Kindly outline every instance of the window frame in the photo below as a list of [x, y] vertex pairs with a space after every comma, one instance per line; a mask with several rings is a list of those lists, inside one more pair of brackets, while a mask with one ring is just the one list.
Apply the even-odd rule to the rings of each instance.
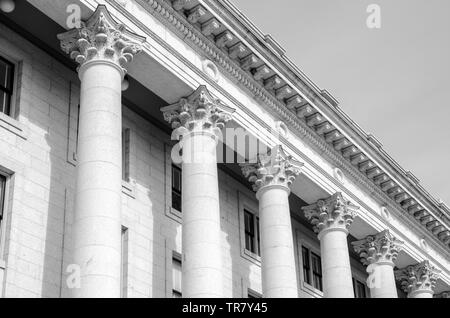
[[315, 288], [309, 283], [306, 282], [304, 277], [302, 247], [304, 247], [315, 253], [316, 255], [321, 256], [320, 249], [320, 243], [317, 239], [317, 236], [302, 224], [297, 223], [295, 227], [295, 240], [296, 262], [297, 270], [299, 281], [299, 294], [306, 294], [314, 298], [323, 298], [325, 293]]
[[[260, 238], [258, 235], [260, 232], [258, 227], [259, 225], [259, 214], [256, 213], [245, 207], [243, 211], [244, 217], [244, 240], [245, 244], [244, 246], [245, 252], [249, 254], [253, 257], [261, 258], [261, 253]], [[251, 219], [251, 232], [247, 230], [246, 222], [247, 218], [246, 215], [250, 215]], [[252, 249], [247, 249], [247, 235], [250, 234], [252, 239], [251, 243], [252, 245]]]
[[128, 107], [125, 103], [122, 103], [122, 111], [123, 115], [122, 124], [122, 156], [123, 160], [122, 175], [122, 193], [123, 193], [133, 199], [137, 198], [136, 197], [136, 180], [137, 172], [136, 174], [137, 164], [137, 135], [135, 132], [135, 125], [130, 117], [129, 118], [130, 111]]
[[[364, 282], [364, 281], [354, 276], [352, 278], [353, 289], [355, 298], [371, 298], [369, 297], [370, 295], [369, 290], [367, 286]], [[359, 289], [356, 287], [361, 286], [363, 287], [364, 297], [359, 297]]]
[[[303, 283], [307, 285], [317, 291], [323, 293], [323, 282], [322, 278], [323, 276], [320, 253], [318, 253], [313, 250], [308, 246], [302, 243], [301, 247], [302, 255], [301, 254], [302, 260], [302, 271]], [[319, 264], [321, 273], [317, 273], [314, 268], [313, 259], [317, 259], [321, 262]], [[318, 286], [317, 286], [315, 278], [319, 277], [320, 280]], [[305, 251], [306, 251], [308, 258], [307, 263], [304, 256]], [[305, 270], [305, 265], [309, 266]]]
[[165, 212], [166, 216], [180, 224], [182, 223], [182, 212], [177, 210], [178, 209], [173, 208], [172, 203], [172, 165], [178, 166], [182, 171], [182, 166], [173, 162], [171, 156], [173, 145], [169, 142], [164, 142], [164, 164], [165, 186]]
[[[245, 210], [254, 215], [254, 218], [259, 220], [259, 206], [256, 198], [250, 196], [243, 192], [243, 190], [238, 190], [239, 223], [240, 247], [242, 257], [258, 266], [261, 266], [261, 256], [256, 253], [253, 253], [246, 248], [245, 218]], [[254, 251], [258, 251], [258, 247], [256, 247]], [[261, 253], [260, 245], [259, 246], [259, 250]], [[255, 235], [258, 231], [255, 231]], [[260, 243], [260, 237], [258, 242]], [[253, 222], [256, 224], [256, 221]], [[245, 290], [244, 293], [245, 296]]]

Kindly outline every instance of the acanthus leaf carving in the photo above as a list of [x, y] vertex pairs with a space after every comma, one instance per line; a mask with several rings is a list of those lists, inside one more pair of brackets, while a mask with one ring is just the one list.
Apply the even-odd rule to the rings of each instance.
[[429, 260], [426, 260], [418, 264], [409, 266], [405, 268], [395, 271], [396, 280], [400, 281], [401, 286], [405, 293], [409, 294], [420, 291], [424, 291], [433, 292], [436, 285], [437, 280], [439, 277], [440, 271], [430, 264]]
[[132, 61], [135, 55], [139, 53], [142, 49], [142, 44], [145, 40], [145, 38], [128, 31], [124, 25], [115, 22], [104, 5], [99, 5], [96, 10], [86, 22], [82, 22], [80, 28], [73, 29], [58, 35], [60, 42], [61, 49], [73, 59], [81, 66], [90, 61], [95, 60], [108, 60], [113, 62], [120, 66], [124, 75], [126, 72], [125, 65]]
[[194, 93], [187, 97], [181, 99], [178, 103], [161, 108], [166, 121], [171, 124], [174, 131], [174, 135], [179, 140], [188, 133], [195, 132], [209, 131], [219, 137], [220, 132], [228, 121], [232, 119], [233, 109], [225, 105], [219, 100], [213, 97], [205, 86], [201, 85]]
[[312, 224], [315, 232], [318, 234], [324, 230], [330, 228], [339, 228], [347, 230], [353, 222], [355, 216], [359, 207], [355, 206], [349, 201], [345, 200], [342, 194], [339, 192], [326, 199], [320, 200], [313, 204], [302, 208], [306, 217]]
[[397, 259], [399, 251], [402, 249], [403, 242], [402, 242], [397, 239], [391, 234], [389, 230], [385, 230], [375, 235], [368, 235], [365, 239], [353, 242], [352, 243], [355, 251], [360, 255], [363, 265], [368, 265], [376, 263], [384, 262], [388, 262], [394, 265], [394, 261]]
[[241, 168], [244, 175], [253, 185], [254, 192], [258, 192], [263, 187], [271, 185], [280, 185], [289, 188], [299, 174], [303, 164], [293, 159], [292, 156], [286, 154], [281, 146], [276, 146], [265, 154], [259, 154], [255, 163], [249, 163], [241, 164]]

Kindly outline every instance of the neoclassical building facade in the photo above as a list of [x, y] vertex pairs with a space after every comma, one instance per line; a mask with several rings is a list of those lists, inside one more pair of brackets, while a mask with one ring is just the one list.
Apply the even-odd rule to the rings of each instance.
[[397, 165], [374, 136], [365, 132], [343, 112], [335, 98], [317, 86], [289, 60], [283, 48], [270, 36], [259, 31], [229, 0], [1, 0], [0, 25], [0, 297], [305, 298], [448, 298], [450, 287], [450, 208], [427, 192], [413, 174]]

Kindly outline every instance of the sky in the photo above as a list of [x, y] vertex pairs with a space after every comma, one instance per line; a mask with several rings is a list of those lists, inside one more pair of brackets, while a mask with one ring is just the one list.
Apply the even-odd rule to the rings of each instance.
[[[450, 205], [450, 0], [235, 0], [231, 0], [264, 34], [271, 34], [287, 51], [286, 55], [314, 82], [322, 89], [328, 90], [340, 103], [341, 108], [368, 133], [372, 134], [383, 144], [383, 148], [405, 169], [412, 172], [430, 194]], [[381, 29], [369, 29], [366, 22], [370, 14], [366, 11], [370, 4], [376, 4], [380, 7]]]

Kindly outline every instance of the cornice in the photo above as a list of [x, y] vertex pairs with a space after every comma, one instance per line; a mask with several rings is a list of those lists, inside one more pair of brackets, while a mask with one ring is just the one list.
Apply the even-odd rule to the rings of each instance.
[[[369, 190], [374, 197], [381, 202], [386, 202], [391, 210], [396, 212], [399, 216], [420, 233], [424, 233], [433, 238], [448, 250], [450, 242], [450, 230], [442, 224], [441, 220], [436, 219], [424, 209], [417, 211], [422, 213], [415, 216], [420, 220], [428, 216], [426, 225], [430, 224], [435, 226], [427, 231], [426, 227], [419, 227], [413, 214], [403, 213], [409, 209], [403, 209], [400, 204], [410, 199], [407, 198], [401, 202], [396, 202], [396, 197], [391, 197], [378, 186], [373, 179], [384, 175], [383, 171], [371, 178], [367, 176], [366, 170], [362, 170], [360, 164], [354, 165], [354, 156], [349, 158], [344, 155], [343, 150], [349, 151], [351, 147], [357, 147], [352, 144], [342, 150], [342, 145], [336, 145], [335, 140], [324, 132], [328, 129], [331, 133], [335, 132], [339, 133], [336, 128], [326, 121], [320, 118], [320, 113], [309, 103], [302, 106], [295, 113], [292, 109], [288, 109], [287, 103], [290, 98], [284, 101], [280, 101], [249, 73], [242, 68], [241, 64], [231, 58], [228, 54], [218, 47], [214, 41], [202, 34], [202, 29], [191, 24], [184, 13], [173, 9], [169, 2], [162, 0], [136, 0], [140, 4], [183, 39], [191, 43], [195, 49], [213, 61], [254, 95], [266, 107], [275, 113], [301, 138], [305, 140], [315, 148], [318, 152], [327, 156], [330, 161], [340, 167], [363, 187]], [[377, 168], [382, 170], [369, 160], [365, 162], [370, 166], [372, 171]], [[314, 101], [329, 107], [331, 107], [315, 95]], [[300, 87], [313, 95], [313, 89], [307, 85]], [[296, 148], [285, 139], [281, 139], [292, 149]], [[440, 233], [433, 234], [433, 229], [442, 229]], [[231, 101], [236, 99], [221, 90], [226, 96], [230, 96]], [[270, 129], [266, 123], [256, 120], [261, 124]], [[309, 116], [301, 117], [309, 110]], [[439, 241], [439, 234], [443, 239]], [[297, 86], [295, 90], [301, 90]], [[372, 143], [376, 142], [372, 138]], [[311, 163], [316, 167], [316, 163]]]

